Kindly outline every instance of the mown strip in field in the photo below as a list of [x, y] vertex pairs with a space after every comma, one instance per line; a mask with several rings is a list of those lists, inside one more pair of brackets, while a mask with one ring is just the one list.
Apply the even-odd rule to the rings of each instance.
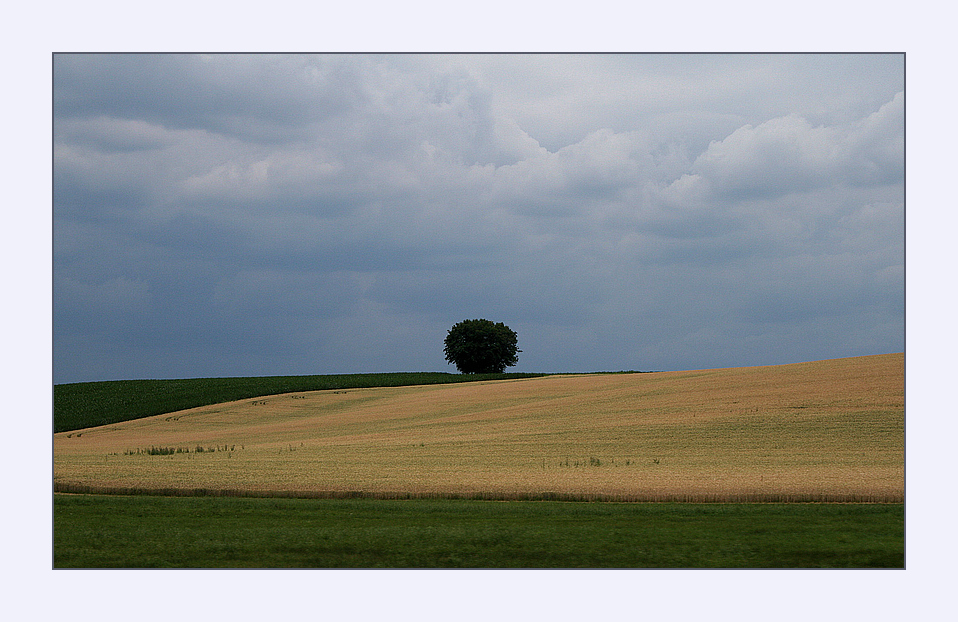
[[486, 374], [456, 374], [437, 372], [398, 372], [391, 373], [180, 379], [106, 381], [54, 385], [54, 432], [63, 432], [120, 422], [230, 401], [292, 392], [326, 390], [440, 384], [534, 377], [542, 375], [527, 373]]
[[536, 502], [502, 503], [460, 500], [343, 500], [92, 496], [54, 495], [54, 568], [139, 567], [190, 568], [676, 568], [904, 568], [904, 509], [902, 505], [812, 504], [648, 504]]

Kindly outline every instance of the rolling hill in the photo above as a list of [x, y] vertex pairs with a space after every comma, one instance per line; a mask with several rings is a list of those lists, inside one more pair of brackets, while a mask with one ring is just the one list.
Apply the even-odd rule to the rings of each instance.
[[775, 366], [634, 374], [571, 375], [455, 384], [295, 392], [217, 404], [54, 435], [54, 486], [57, 491], [241, 495], [415, 497], [443, 496], [500, 499], [570, 499], [726, 501], [902, 501], [904, 496], [904, 354], [890, 354]]

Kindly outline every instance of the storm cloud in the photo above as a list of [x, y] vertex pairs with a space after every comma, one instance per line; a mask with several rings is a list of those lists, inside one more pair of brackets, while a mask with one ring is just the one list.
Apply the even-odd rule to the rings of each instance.
[[141, 55], [57, 54], [54, 58], [54, 381], [447, 369], [441, 342], [453, 323], [478, 316], [504, 322], [517, 332], [522, 353], [516, 371], [665, 370], [769, 364], [900, 351], [904, 348], [904, 56], [899, 54], [767, 55]]

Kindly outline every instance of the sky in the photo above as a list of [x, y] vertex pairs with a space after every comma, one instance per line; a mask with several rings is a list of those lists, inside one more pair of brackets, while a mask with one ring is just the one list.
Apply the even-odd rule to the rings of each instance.
[[904, 61], [903, 54], [261, 54], [56, 54], [53, 59], [53, 382], [57, 383], [136, 378], [171, 378], [455, 370], [443, 357], [443, 338], [454, 323], [472, 317], [504, 322], [519, 335], [519, 364], [507, 371], [558, 372], [695, 369], [777, 364], [905, 350]]

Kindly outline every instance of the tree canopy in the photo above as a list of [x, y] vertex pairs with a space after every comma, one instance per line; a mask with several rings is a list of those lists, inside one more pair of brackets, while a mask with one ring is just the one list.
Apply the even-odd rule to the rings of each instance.
[[503, 373], [506, 367], [515, 366], [518, 361], [517, 334], [501, 322], [497, 323], [484, 319], [472, 319], [459, 322], [450, 329], [445, 339], [444, 353], [447, 361], [455, 365], [461, 373]]

